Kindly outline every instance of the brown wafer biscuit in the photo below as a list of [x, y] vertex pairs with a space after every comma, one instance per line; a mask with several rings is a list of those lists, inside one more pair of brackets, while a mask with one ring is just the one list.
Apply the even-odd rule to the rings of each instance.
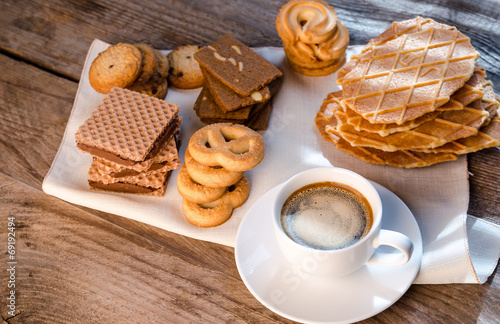
[[206, 124], [226, 123], [238, 124], [243, 125], [246, 121], [247, 120], [237, 119], [231, 119], [213, 118], [200, 118], [200, 121]]
[[282, 75], [281, 71], [271, 63], [231, 35], [226, 34], [210, 45], [197, 52], [194, 56], [201, 66], [227, 86], [239, 94], [245, 96], [249, 96], [253, 92], [263, 87], [274, 79]]
[[98, 55], [96, 59], [92, 63], [89, 72], [89, 81], [92, 87], [98, 92], [106, 94], [114, 87], [125, 87], [131, 85], [137, 78], [141, 72], [142, 55], [139, 49], [132, 45], [124, 43], [119, 43], [109, 47]]
[[163, 145], [171, 138], [181, 122], [178, 118], [179, 107], [174, 104], [129, 90], [115, 87], [105, 97], [89, 118], [81, 125], [75, 135], [77, 146], [82, 151], [125, 165], [133, 165], [138, 162], [146, 160], [157, 154]]
[[206, 80], [205, 87], [209, 89], [212, 97], [220, 109], [225, 112], [233, 111], [239, 108], [246, 107], [260, 102], [267, 101], [271, 95], [269, 88], [267, 86], [253, 92], [248, 96], [244, 96], [240, 95], [228, 87], [203, 68], [201, 70]]
[[266, 130], [267, 128], [272, 109], [272, 100], [267, 101], [262, 103], [256, 104], [251, 107], [250, 113], [247, 119], [239, 119], [217, 118], [199, 118], [202, 122], [207, 124], [224, 123], [242, 124], [252, 129], [257, 131], [262, 130]]
[[260, 103], [255, 105], [252, 110], [251, 114], [248, 120], [243, 124], [246, 126], [254, 130], [258, 131], [262, 130], [266, 130], [268, 126], [270, 117], [272, 110], [272, 99], [264, 103]]
[[213, 118], [200, 118], [201, 121], [206, 124], [227, 123], [239, 124], [244, 125], [252, 129], [257, 131], [266, 130], [268, 126], [269, 121], [272, 110], [272, 100], [267, 101], [262, 103], [256, 104], [252, 107], [249, 117], [246, 119], [235, 119]]
[[244, 124], [252, 129], [259, 131], [260, 130], [267, 130], [273, 106], [274, 101], [274, 97], [281, 87], [283, 79], [284, 78], [280, 77], [270, 82], [268, 86], [271, 93], [271, 97], [268, 101], [256, 104], [253, 107], [249, 117]]
[[201, 119], [210, 119], [233, 120], [239, 120], [243, 121], [248, 118], [251, 110], [250, 106], [242, 108], [227, 112], [223, 111], [217, 104], [214, 99], [210, 91], [205, 87], [203, 87], [194, 105], [194, 108], [198, 117]]
[[273, 97], [277, 92], [281, 86], [282, 82], [282, 77], [276, 79], [269, 83], [268, 87], [271, 93], [271, 99], [264, 102], [258, 103], [251, 106], [250, 114], [249, 114], [247, 119], [241, 120], [242, 119], [212, 118], [200, 118], [201, 121], [207, 124], [211, 124], [228, 122], [238, 124], [242, 124], [254, 130], [258, 131], [267, 129], [270, 117], [272, 111]]

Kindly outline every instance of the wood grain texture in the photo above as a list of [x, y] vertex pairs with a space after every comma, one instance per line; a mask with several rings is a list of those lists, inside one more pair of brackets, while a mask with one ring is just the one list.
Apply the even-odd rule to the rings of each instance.
[[[280, 8], [286, 1], [270, 0], [233, 1], [229, 0], [148, 1], [134, 0], [72, 1], [49, 0], [42, 1], [4, 0], [0, 14], [0, 48], [5, 51], [74, 80], [78, 80], [87, 50], [93, 39], [98, 38], [110, 43], [143, 41], [162, 49], [169, 49], [188, 44], [207, 44], [229, 32], [249, 46], [281, 46], [281, 41], [275, 27], [275, 18]], [[366, 0], [362, 1], [327, 1], [336, 8], [339, 19], [349, 28], [351, 45], [365, 44], [386, 29], [392, 21], [408, 19], [419, 15], [458, 27], [463, 33], [469, 36], [481, 55], [479, 62], [486, 68], [491, 79], [496, 84], [500, 84], [500, 69], [498, 62], [500, 51], [496, 41], [500, 38], [498, 1], [492, 0], [481, 1], [481, 6], [466, 0], [449, 1], [431, 0], [421, 1], [401, 0], [395, 5], [389, 5], [385, 0]]]
[[[0, 54], [0, 116], [0, 149], [2, 157], [0, 172], [14, 177], [35, 187], [40, 188], [42, 181], [50, 166], [60, 144], [69, 115], [77, 88], [77, 84], [44, 71], [23, 62], [12, 59]], [[24, 78], [19, 78], [20, 74]]]
[[[45, 195], [38, 190], [11, 178], [0, 174], [2, 193], [0, 197], [0, 228], [7, 229], [7, 217], [16, 217], [17, 298], [17, 315], [7, 323], [119, 323], [124, 321], [132, 323], [292, 323], [262, 306], [249, 292], [237, 274], [233, 256], [233, 249], [210, 243], [193, 240], [113, 215], [106, 215], [72, 205]], [[362, 323], [471, 323], [480, 318], [486, 323], [496, 319], [500, 294], [498, 288], [500, 275], [498, 271], [486, 285], [415, 285], [392, 307]], [[8, 282], [8, 273], [0, 272], [0, 282]], [[0, 296], [4, 301], [7, 297], [7, 291], [2, 288]], [[3, 307], [0, 315], [5, 319], [10, 318]]]
[[[165, 50], [186, 44], [207, 44], [228, 31], [250, 46], [281, 46], [274, 24], [278, 9], [287, 1], [265, 0], [237, 1], [226, 0], [186, 1], [48, 0], [22, 1], [4, 0], [0, 12], [0, 141], [0, 236], [5, 243], [7, 216], [15, 216], [19, 241], [18, 316], [10, 319], [4, 307], [0, 306], [2, 319], [7, 323], [206, 323], [291, 323], [261, 305], [250, 293], [241, 280], [235, 265], [233, 249], [188, 238], [122, 217], [72, 205], [41, 193], [41, 183], [57, 151], [70, 113], [85, 57], [92, 40], [98, 38], [111, 43], [143, 41]], [[497, 1], [487, 0], [478, 5], [468, 1], [399, 1], [391, 5], [381, 0], [327, 1], [335, 6], [339, 17], [350, 30], [351, 44], [363, 44], [387, 28], [391, 21], [423, 16], [456, 26], [470, 37], [481, 55], [480, 61], [499, 92], [500, 76], [500, 6]], [[495, 323], [500, 313], [500, 270], [498, 267], [485, 285], [413, 285], [395, 305], [364, 323]], [[500, 149], [492, 148], [468, 156], [471, 187], [469, 213], [500, 224]], [[0, 271], [0, 285], [6, 282], [8, 273]], [[2, 285], [0, 297], [5, 301], [7, 290]], [[5, 244], [0, 251], [5, 255]]]
[[[213, 323], [229, 322], [236, 323], [265, 322], [277, 319], [277, 315], [268, 310], [252, 297], [238, 276], [234, 276], [234, 259], [230, 250], [213, 245], [214, 249], [206, 249], [205, 253], [211, 252], [211, 259], [202, 262], [184, 246], [182, 252], [147, 239], [128, 230], [114, 225], [76, 207], [45, 195], [39, 191], [1, 174], [0, 181], [4, 193], [1, 197], [0, 226], [7, 229], [7, 217], [15, 216], [17, 243], [16, 256], [17, 260], [16, 285], [18, 313], [9, 323], [119, 323], [125, 320], [129, 323], [160, 323], [202, 322]], [[1, 282], [7, 282], [8, 274], [3, 270], [0, 276]], [[2, 318], [9, 318], [6, 309], [2, 306]], [[2, 288], [2, 300], [7, 300], [6, 290]], [[19, 196], [27, 197], [22, 203], [17, 200]], [[198, 246], [202, 248], [210, 244], [204, 243]], [[224, 253], [216, 253], [218, 249]]]

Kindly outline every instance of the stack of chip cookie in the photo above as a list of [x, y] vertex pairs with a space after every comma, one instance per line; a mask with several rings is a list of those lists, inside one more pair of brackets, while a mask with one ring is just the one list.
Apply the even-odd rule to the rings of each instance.
[[144, 43], [129, 44], [125, 43], [119, 43], [109, 47], [98, 55], [96, 59], [92, 62], [89, 72], [89, 81], [92, 87], [98, 92], [105, 94], [109, 92], [113, 87], [119, 87], [128, 89], [161, 99], [164, 99], [168, 91], [168, 84], [169, 62], [163, 53]]
[[500, 119], [498, 115], [500, 104], [484, 69], [477, 64], [478, 54], [467, 37], [454, 27], [438, 23], [430, 19], [418, 18], [395, 23], [381, 35], [374, 39], [339, 72], [337, 81], [342, 87], [342, 91], [331, 93], [324, 101], [315, 119], [317, 127], [324, 138], [334, 143], [338, 148], [367, 162], [410, 168], [426, 166], [441, 162], [455, 160], [460, 155], [499, 145], [500, 135]]
[[171, 171], [180, 167], [180, 160], [178, 154], [178, 147], [180, 139], [180, 126], [182, 119], [178, 114], [179, 110], [178, 106], [153, 97], [117, 87], [111, 89], [89, 118], [81, 125], [75, 135], [78, 149], [93, 156], [92, 162], [88, 175], [88, 181], [91, 189], [155, 196], [160, 196], [164, 194]]
[[220, 225], [227, 221], [231, 216], [234, 208], [241, 206], [248, 198], [250, 190], [250, 184], [244, 173], [258, 165], [264, 157], [265, 151], [262, 137], [255, 131], [243, 125], [224, 123], [219, 123], [206, 126], [194, 133], [189, 142], [185, 156], [185, 162], [181, 168], [177, 178], [177, 189], [183, 198], [182, 209], [185, 216], [190, 223], [202, 227], [211, 227]]
[[245, 125], [255, 130], [266, 130], [272, 107], [271, 98], [280, 88], [282, 72], [270, 62], [229, 34], [226, 34], [210, 45], [195, 53], [195, 58], [199, 63], [205, 82], [201, 92], [194, 106], [195, 111], [201, 121], [208, 124], [226, 122]]

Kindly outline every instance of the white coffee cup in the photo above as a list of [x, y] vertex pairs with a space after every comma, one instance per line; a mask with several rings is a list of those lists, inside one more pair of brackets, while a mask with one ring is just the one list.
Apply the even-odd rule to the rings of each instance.
[[[380, 196], [375, 188], [368, 180], [356, 173], [349, 170], [335, 167], [309, 169], [297, 174], [284, 183], [280, 190], [274, 203], [273, 214], [273, 224], [277, 241], [280, 248], [285, 257], [303, 272], [317, 275], [342, 276], [354, 272], [366, 264], [390, 266], [397, 266], [405, 264], [410, 260], [413, 250], [413, 242], [405, 235], [398, 232], [382, 229], [383, 208]], [[286, 234], [281, 221], [281, 213], [284, 203], [295, 191], [308, 185], [322, 182], [333, 182], [346, 185], [353, 188], [366, 198], [372, 210], [372, 224], [368, 232], [360, 239], [350, 246], [334, 249], [319, 249], [297, 243]], [[393, 251], [385, 252], [377, 249], [381, 245], [388, 245], [400, 251]]]

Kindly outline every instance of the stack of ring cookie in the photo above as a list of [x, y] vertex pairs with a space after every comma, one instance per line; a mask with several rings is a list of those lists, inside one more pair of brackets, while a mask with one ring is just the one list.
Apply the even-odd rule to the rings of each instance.
[[250, 191], [250, 184], [244, 173], [258, 165], [264, 157], [265, 152], [263, 139], [256, 131], [242, 125], [227, 123], [218, 123], [206, 126], [194, 133], [189, 142], [185, 156], [185, 160], [177, 178], [177, 189], [183, 198], [182, 209], [185, 216], [190, 223], [202, 227], [211, 227], [220, 225], [227, 221], [231, 216], [234, 208], [241, 206], [248, 198]]
[[285, 53], [290, 64], [294, 70], [302, 74], [310, 76], [319, 76], [331, 74], [338, 70], [345, 62], [345, 54], [349, 41], [349, 32], [345, 26], [339, 20], [333, 7], [321, 0], [312, 0], [308, 1], [298, 0], [291, 0], [281, 8], [275, 22], [278, 33], [282, 39]]

